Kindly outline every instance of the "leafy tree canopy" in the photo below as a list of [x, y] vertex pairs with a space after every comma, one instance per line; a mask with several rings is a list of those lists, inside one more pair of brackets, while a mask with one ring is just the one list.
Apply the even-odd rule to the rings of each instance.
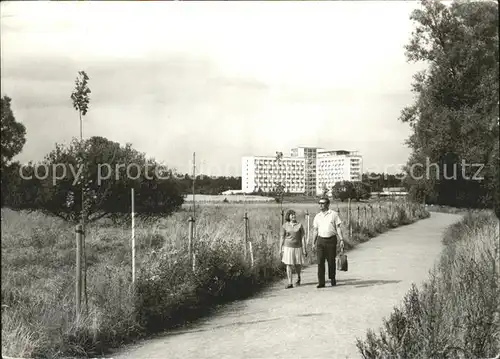
[[449, 6], [437, 1], [423, 0], [421, 8], [412, 13], [411, 18], [417, 25], [406, 48], [407, 61], [423, 61], [428, 64], [428, 68], [414, 76], [413, 90], [417, 96], [415, 103], [403, 110], [399, 120], [410, 124], [412, 131], [407, 143], [413, 151], [406, 168], [406, 184], [412, 186], [412, 194], [416, 197], [424, 196], [431, 202], [456, 206], [491, 206], [498, 191], [499, 92], [498, 81], [499, 76], [498, 29], [498, 3], [489, 1], [475, 2], [454, 2]]
[[123, 216], [131, 213], [131, 187], [135, 192], [135, 212], [140, 216], [167, 215], [180, 208], [184, 200], [177, 182], [171, 170], [133, 149], [130, 143], [124, 146], [101, 137], [92, 137], [82, 142], [74, 139], [69, 146], [58, 145], [39, 163], [31, 163], [22, 170], [23, 180], [20, 175], [10, 197], [9, 204], [12, 208], [19, 209], [41, 210], [69, 221], [77, 221], [81, 213], [82, 204], [81, 191], [81, 183], [84, 183], [86, 222], [109, 216]]
[[24, 125], [16, 121], [14, 114], [11, 108], [11, 98], [5, 96], [0, 98], [1, 108], [1, 124], [0, 128], [1, 132], [1, 165], [2, 171], [12, 159], [14, 157], [21, 152], [26, 142], [26, 129]]

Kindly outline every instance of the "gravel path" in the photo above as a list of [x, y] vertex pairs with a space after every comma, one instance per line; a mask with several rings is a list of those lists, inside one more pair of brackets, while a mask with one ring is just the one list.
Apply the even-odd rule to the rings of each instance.
[[359, 246], [348, 254], [349, 271], [337, 273], [337, 286], [317, 289], [316, 265], [307, 268], [303, 275], [301, 287], [285, 289], [285, 281], [279, 282], [253, 298], [222, 306], [214, 315], [200, 321], [191, 328], [175, 331], [137, 345], [126, 347], [112, 358], [150, 359], [225, 358], [309, 358], [313, 359], [332, 358], [361, 358], [355, 344], [357, 337], [364, 339], [367, 328], [378, 329], [382, 324], [382, 319], [390, 314], [394, 306], [399, 304], [413, 282], [419, 285], [426, 279], [442, 248], [441, 239], [447, 226], [459, 220], [460, 216], [441, 213], [432, 213], [430, 218], [384, 233]]

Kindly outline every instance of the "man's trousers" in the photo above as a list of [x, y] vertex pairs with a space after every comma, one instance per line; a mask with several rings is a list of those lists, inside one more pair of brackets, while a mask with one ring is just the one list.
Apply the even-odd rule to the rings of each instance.
[[325, 259], [328, 263], [328, 274], [330, 280], [335, 279], [336, 271], [335, 262], [337, 246], [337, 236], [333, 236], [328, 238], [318, 236], [317, 245], [318, 276], [318, 281], [319, 285], [324, 286], [325, 284]]

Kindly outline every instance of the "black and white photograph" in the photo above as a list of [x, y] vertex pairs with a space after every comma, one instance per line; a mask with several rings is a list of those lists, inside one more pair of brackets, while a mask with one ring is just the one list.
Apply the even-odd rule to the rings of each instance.
[[1, 90], [1, 261], [2, 359], [293, 359], [500, 359], [500, 305], [499, 2], [491, 0], [159, 1], [8, 1], [0, 2]]

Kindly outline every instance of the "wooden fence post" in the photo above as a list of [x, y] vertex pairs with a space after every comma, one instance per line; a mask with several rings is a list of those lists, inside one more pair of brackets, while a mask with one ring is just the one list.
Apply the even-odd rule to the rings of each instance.
[[76, 298], [75, 309], [77, 325], [80, 321], [81, 309], [82, 280], [82, 271], [81, 264], [82, 256], [81, 252], [83, 243], [83, 228], [82, 224], [78, 224], [75, 229], [76, 235], [76, 273], [75, 296]]
[[348, 201], [347, 214], [347, 223], [349, 227], [350, 225], [350, 212], [351, 200], [349, 197]]
[[[266, 237], [265, 239], [264, 233], [261, 233], [261, 245], [262, 247], [263, 245], [266, 250], [264, 256], [263, 261], [267, 261], [268, 259], [268, 258], [267, 254], [269, 253], [268, 250], [268, 241]], [[267, 266], [265, 265], [263, 269], [263, 272], [264, 278], [267, 278]], [[265, 246], [264, 245], [265, 242]]]
[[310, 216], [308, 210], [306, 210], [306, 220], [307, 224], [306, 233], [306, 247], [309, 243], [310, 239]]
[[357, 219], [358, 227], [361, 227], [360, 222], [360, 208], [358, 204], [357, 209]]
[[247, 252], [248, 234], [248, 217], [247, 212], [245, 212], [244, 217], [244, 255], [245, 261], [247, 258]]
[[135, 252], [136, 248], [135, 243], [135, 203], [134, 188], [131, 188], [131, 215], [132, 227], [131, 231], [132, 231], [131, 237], [132, 257], [132, 282], [134, 285], [135, 281], [135, 261], [136, 257]]
[[193, 250], [194, 232], [194, 224], [195, 220], [191, 215], [188, 220], [189, 224], [189, 231], [188, 242], [188, 246], [189, 260], [192, 261], [193, 272], [195, 270], [195, 266]]
[[251, 268], [255, 267], [254, 266], [254, 260], [253, 249], [252, 242], [250, 241], [247, 243], [249, 244], [250, 258]]
[[351, 219], [351, 198], [348, 198], [347, 216], [348, 228], [349, 238], [352, 238], [352, 234]]
[[370, 205], [371, 211], [371, 224], [373, 228], [374, 226], [374, 210], [372, 205]]

